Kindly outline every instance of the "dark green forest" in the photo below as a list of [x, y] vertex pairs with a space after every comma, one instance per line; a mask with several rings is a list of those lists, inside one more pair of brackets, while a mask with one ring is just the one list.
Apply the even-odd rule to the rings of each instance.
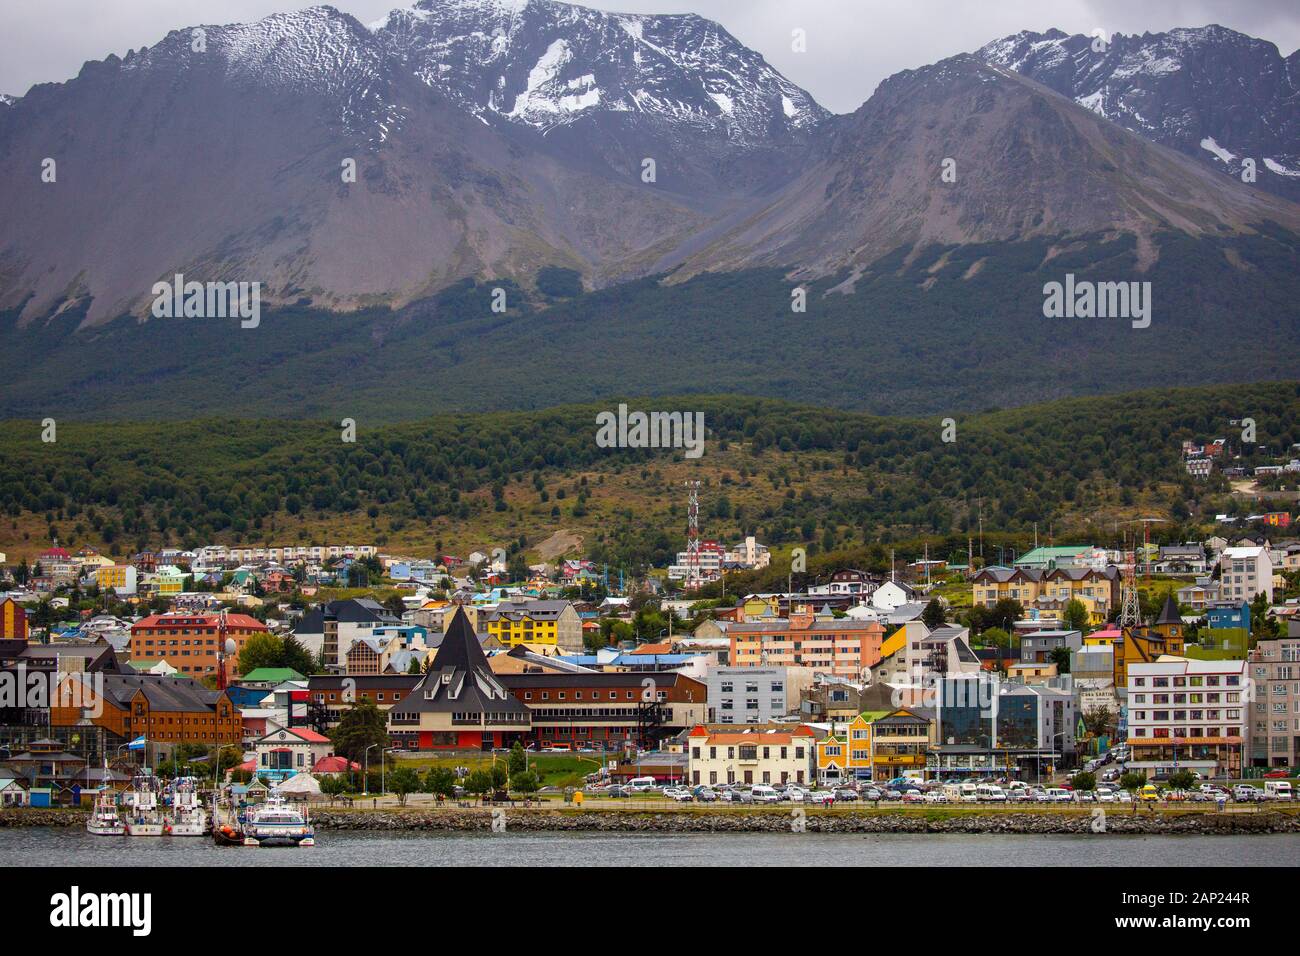
[[[744, 396], [689, 396], [629, 401], [632, 408], [701, 410], [709, 434], [703, 458], [687, 462], [680, 452], [598, 448], [594, 416], [610, 404], [571, 405], [542, 411], [436, 415], [420, 421], [358, 426], [355, 444], [342, 442], [337, 422], [230, 418], [130, 423], [59, 422], [56, 442], [42, 442], [40, 421], [11, 419], [0, 424], [0, 550], [14, 552], [57, 535], [66, 544], [91, 543], [121, 550], [209, 543], [273, 544], [322, 529], [431, 553], [433, 533], [491, 543], [509, 534], [518, 549], [530, 548], [561, 527], [582, 532], [586, 553], [617, 566], [663, 565], [684, 543], [681, 478], [698, 477], [705, 482], [705, 534], [720, 538], [751, 532], [773, 547], [801, 543], [817, 551], [938, 534], [964, 541], [982, 514], [989, 535], [1074, 528], [1107, 542], [1121, 521], [1153, 513], [1170, 519], [1156, 531], [1173, 541], [1221, 509], [1245, 514], [1249, 505], [1230, 499], [1222, 477], [1195, 483], [1183, 471], [1180, 441], [1225, 438], [1250, 461], [1266, 461], [1300, 441], [1300, 382], [1146, 390], [954, 416], [955, 441], [945, 443], [940, 416], [891, 418]], [[1230, 419], [1254, 418], [1259, 445], [1242, 446]]]
[[[1158, 258], [1148, 271], [1138, 271], [1133, 238], [1030, 241], [898, 251], [878, 261], [843, 295], [838, 275], [808, 284], [807, 312], [791, 312], [791, 283], [778, 268], [692, 277], [655, 276], [584, 293], [579, 274], [552, 266], [540, 271], [533, 292], [506, 281], [468, 279], [399, 311], [377, 308], [339, 316], [302, 306], [265, 312], [257, 329], [240, 329], [236, 320], [118, 320], [105, 326], [77, 331], [84, 308], [19, 328], [14, 313], [0, 317], [0, 417], [177, 420], [229, 415], [241, 418], [354, 418], [360, 422], [417, 420], [439, 412], [546, 408], [633, 395], [742, 394], [891, 415], [947, 414], [1020, 406], [1067, 396], [1119, 393], [1135, 389], [1300, 378], [1300, 244], [1289, 232], [1193, 239], [1180, 233], [1157, 236]], [[1068, 273], [1095, 281], [1150, 280], [1154, 305], [1151, 328], [1134, 330], [1125, 319], [1045, 319], [1042, 286]], [[505, 287], [509, 311], [492, 313], [492, 288]]]

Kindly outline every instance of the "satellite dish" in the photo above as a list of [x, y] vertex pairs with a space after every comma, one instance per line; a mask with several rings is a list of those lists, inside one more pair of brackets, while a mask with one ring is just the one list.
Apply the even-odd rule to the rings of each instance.
[[237, 649], [236, 642], [232, 639], [228, 638], [225, 642], [224, 649], [225, 654], [229, 656], [234, 655]]

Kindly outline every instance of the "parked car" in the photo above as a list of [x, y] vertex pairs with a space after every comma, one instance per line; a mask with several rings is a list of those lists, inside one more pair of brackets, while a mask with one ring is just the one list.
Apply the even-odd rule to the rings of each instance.
[[1250, 802], [1259, 801], [1264, 799], [1263, 792], [1254, 786], [1244, 784], [1240, 784], [1233, 787], [1232, 794], [1232, 800], [1239, 802]]
[[631, 796], [631, 792], [625, 787], [621, 785], [613, 785], [606, 790], [604, 795], [611, 798], [626, 798]]
[[702, 786], [695, 788], [693, 793], [696, 800], [700, 802], [716, 802], [719, 798], [718, 794], [708, 786]]
[[805, 802], [812, 804], [823, 805], [833, 801], [834, 797], [832, 791], [822, 790], [816, 790], [808, 793], [805, 798]]
[[872, 801], [878, 801], [883, 798], [883, 794], [881, 790], [875, 787], [868, 787], [861, 792], [862, 799]]
[[752, 795], [747, 791], [736, 789], [731, 789], [726, 791], [722, 795], [722, 800], [726, 802], [743, 803], [754, 803]]
[[851, 788], [845, 787], [840, 787], [833, 790], [833, 794], [836, 801], [855, 801], [859, 800], [859, 795], [857, 791]]

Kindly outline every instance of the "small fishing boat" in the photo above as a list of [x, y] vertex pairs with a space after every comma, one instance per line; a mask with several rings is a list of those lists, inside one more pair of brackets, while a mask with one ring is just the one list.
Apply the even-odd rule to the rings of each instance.
[[96, 795], [94, 807], [86, 826], [89, 833], [93, 835], [114, 836], [120, 836], [126, 833], [126, 828], [119, 814], [113, 792], [106, 784]]
[[133, 779], [132, 787], [125, 795], [124, 801], [126, 812], [125, 828], [127, 836], [162, 836], [165, 831], [166, 822], [159, 806], [157, 780], [151, 775], [139, 775]]
[[181, 778], [174, 783], [171, 797], [170, 818], [167, 822], [167, 830], [172, 836], [183, 837], [202, 837], [208, 833], [209, 821], [197, 788], [197, 782], [192, 778]]
[[292, 806], [275, 790], [263, 804], [249, 810], [243, 829], [245, 846], [290, 846], [309, 847], [314, 846], [314, 832], [305, 813]]

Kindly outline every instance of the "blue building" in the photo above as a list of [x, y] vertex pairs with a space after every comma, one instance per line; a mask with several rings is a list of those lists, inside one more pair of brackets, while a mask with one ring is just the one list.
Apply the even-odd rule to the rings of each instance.
[[1205, 613], [1208, 626], [1213, 629], [1224, 628], [1240, 628], [1249, 632], [1250, 626], [1250, 606], [1244, 602], [1239, 604], [1223, 603], [1207, 606]]

